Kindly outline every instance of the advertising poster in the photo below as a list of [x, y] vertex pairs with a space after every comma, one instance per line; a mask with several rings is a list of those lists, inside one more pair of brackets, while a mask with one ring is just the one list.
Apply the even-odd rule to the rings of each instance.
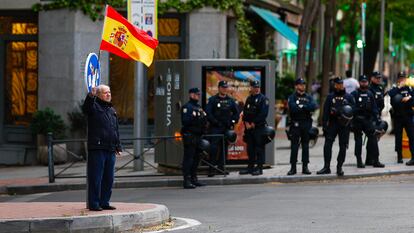
[[[250, 81], [257, 80], [261, 81], [263, 73], [262, 69], [246, 68], [231, 69], [220, 67], [206, 67], [203, 69], [205, 90], [205, 101], [204, 106], [207, 104], [208, 98], [218, 93], [218, 82], [224, 80], [228, 82], [228, 94], [236, 100], [240, 111], [242, 111], [246, 99], [250, 94]], [[241, 120], [242, 118], [242, 114], [238, 123], [235, 127], [235, 130], [237, 134], [237, 142], [233, 145], [229, 145], [227, 160], [231, 161], [242, 160], [248, 160], [246, 144], [243, 142], [244, 126]]]

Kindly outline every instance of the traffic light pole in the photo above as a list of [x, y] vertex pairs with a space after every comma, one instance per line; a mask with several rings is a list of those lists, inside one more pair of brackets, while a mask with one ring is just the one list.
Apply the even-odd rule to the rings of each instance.
[[361, 28], [361, 36], [363, 45], [361, 49], [361, 75], [365, 74], [364, 73], [364, 56], [365, 38], [365, 14], [366, 4], [364, 1], [361, 5], [361, 15], [362, 19]]

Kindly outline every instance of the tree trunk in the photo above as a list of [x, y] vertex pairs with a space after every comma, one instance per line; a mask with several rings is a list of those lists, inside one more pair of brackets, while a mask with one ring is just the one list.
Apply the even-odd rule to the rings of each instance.
[[299, 39], [297, 52], [296, 73], [296, 78], [305, 78], [306, 56], [306, 45], [309, 37], [310, 29], [314, 21], [317, 16], [318, 10], [320, 4], [320, 0], [306, 0], [305, 5], [300, 27], [299, 25]]
[[321, 124], [322, 118], [323, 108], [323, 104], [329, 91], [329, 78], [331, 70], [331, 54], [332, 32], [331, 23], [333, 18], [332, 13], [333, 6], [335, 5], [335, 0], [330, 0], [326, 2], [326, 6], [324, 18], [325, 19], [324, 26], [324, 33], [325, 31], [323, 46], [323, 61], [322, 74], [323, 72], [321, 87], [320, 108], [320, 112], [319, 121]]
[[349, 36], [350, 42], [350, 48], [349, 52], [350, 56], [348, 67], [349, 68], [347, 69], [352, 71], [355, 58], [356, 37], [357, 31], [358, 31], [356, 26], [354, 25], [356, 24], [357, 10], [358, 5], [356, 0], [353, 0], [351, 7], [349, 21], [350, 19], [350, 24], [352, 28], [351, 32]]

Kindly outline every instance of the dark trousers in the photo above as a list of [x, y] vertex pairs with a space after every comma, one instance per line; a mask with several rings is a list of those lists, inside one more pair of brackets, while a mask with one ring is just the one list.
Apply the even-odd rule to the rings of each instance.
[[332, 154], [332, 147], [335, 140], [335, 138], [338, 134], [339, 142], [339, 151], [337, 159], [337, 166], [342, 166], [345, 160], [346, 152], [348, 146], [349, 140], [349, 135], [350, 131], [348, 127], [345, 127], [337, 123], [333, 123], [335, 124], [330, 124], [327, 128], [325, 132], [324, 155], [324, 159], [325, 167], [330, 167], [330, 165]]
[[[223, 138], [221, 137], [211, 137], [210, 140], [210, 144], [211, 148], [210, 153], [210, 163], [214, 165], [218, 165], [219, 167], [223, 167], [224, 163], [224, 159], [228, 158], [227, 157], [228, 149], [228, 144], [225, 140], [224, 142], [224, 146], [225, 146], [223, 155]], [[227, 129], [223, 128], [212, 127], [210, 131], [211, 134], [224, 134]]]
[[262, 138], [261, 131], [263, 128], [261, 127], [259, 128], [258, 128], [246, 130], [245, 129], [244, 140], [247, 145], [248, 161], [248, 166], [253, 168], [255, 163], [256, 165], [256, 162], [259, 167], [262, 167], [265, 162], [265, 144]]
[[370, 119], [360, 119], [356, 118], [353, 123], [353, 127], [355, 142], [355, 156], [360, 158], [362, 155], [363, 133], [367, 136], [367, 148], [366, 146], [367, 153], [366, 158], [366, 162], [378, 162], [379, 160], [379, 151], [377, 137], [374, 135], [375, 129]]
[[202, 152], [198, 147], [198, 145], [200, 138], [199, 136], [189, 135], [185, 135], [183, 139], [184, 145], [184, 154], [182, 164], [182, 168], [183, 176], [186, 177], [190, 177], [195, 178], [197, 175], [197, 170], [200, 160], [200, 155]]
[[108, 206], [110, 198], [111, 198], [113, 182], [114, 182], [114, 170], [116, 157], [114, 152], [103, 150], [89, 150], [88, 153], [87, 169], [88, 179], [88, 208], [96, 208], [102, 206]]
[[402, 153], [402, 137], [403, 127], [406, 131], [407, 135], [409, 139], [409, 147], [411, 154], [412, 158], [414, 154], [414, 126], [413, 117], [396, 117], [394, 120], [395, 141], [395, 149], [400, 156]]
[[292, 121], [292, 123], [289, 130], [289, 133], [291, 137], [291, 144], [290, 163], [292, 164], [296, 164], [297, 162], [298, 153], [300, 144], [302, 145], [302, 163], [304, 164], [308, 164], [309, 162], [309, 131], [312, 126], [312, 121], [306, 120], [302, 120], [304, 121]]

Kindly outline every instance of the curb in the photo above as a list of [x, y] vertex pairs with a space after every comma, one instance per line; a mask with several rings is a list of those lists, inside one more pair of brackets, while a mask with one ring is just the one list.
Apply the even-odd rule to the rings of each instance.
[[31, 233], [44, 232], [84, 233], [97, 232], [134, 232], [140, 229], [158, 225], [170, 219], [168, 208], [164, 205], [152, 204], [156, 207], [148, 210], [146, 210], [133, 212], [119, 213], [108, 215], [84, 216], [61, 217], [45, 218], [0, 220], [0, 233], [14, 233], [27, 232]]
[[[414, 170], [389, 170], [385, 171], [356, 174], [351, 174], [340, 177], [336, 176], [336, 174], [322, 175], [306, 175], [284, 176], [259, 176], [253, 177], [253, 176], [209, 178], [201, 178], [200, 180], [209, 185], [230, 185], [253, 184], [263, 184], [272, 182], [287, 183], [293, 183], [311, 181], [322, 181], [337, 180], [361, 178], [396, 175], [410, 174], [414, 174]], [[3, 194], [15, 195], [32, 194], [36, 193], [55, 192], [73, 190], [82, 190], [86, 189], [86, 183], [74, 183], [62, 184], [50, 183], [52, 184], [34, 185], [13, 185], [5, 186], [4, 188], [0, 187], [0, 191], [3, 191]], [[181, 187], [182, 183], [181, 177], [179, 178], [170, 178], [159, 180], [122, 181], [116, 181], [113, 188], [120, 188], [118, 189], [129, 188], [140, 188], [163, 187]]]

